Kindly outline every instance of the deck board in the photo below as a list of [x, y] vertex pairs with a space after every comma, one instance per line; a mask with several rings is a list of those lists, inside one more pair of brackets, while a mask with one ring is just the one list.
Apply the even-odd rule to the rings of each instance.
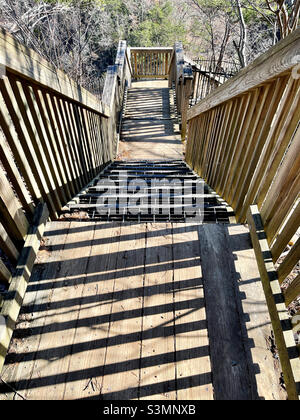
[[[75, 235], [70, 228], [67, 239], [68, 246], [63, 250], [61, 259], [57, 267], [57, 273], [52, 290], [51, 299], [48, 303], [48, 310], [46, 315], [39, 345], [38, 353], [42, 352], [44, 357], [37, 357], [35, 363], [26, 394], [26, 398], [31, 399], [39, 399], [42, 395], [49, 399], [55, 399], [57, 395], [63, 395], [68, 372], [70, 368], [71, 353], [74, 342], [75, 335], [81, 303], [81, 298], [84, 292], [85, 274], [80, 276], [76, 273], [85, 273], [87, 269], [92, 242], [94, 234], [94, 228], [93, 224], [89, 224], [90, 229], [86, 230], [86, 226], [76, 222], [71, 226], [78, 230]], [[72, 244], [82, 240], [86, 240], [86, 246], [83, 248], [73, 248]], [[55, 349], [55, 357], [52, 356], [53, 349]], [[65, 351], [67, 347], [70, 351]]]
[[[174, 251], [174, 261], [179, 261], [186, 257], [187, 264], [181, 268], [179, 264], [174, 271], [175, 326], [176, 366], [177, 377], [179, 381], [187, 383], [187, 385], [178, 387], [177, 396], [179, 400], [197, 399], [202, 400], [209, 400], [213, 399], [213, 392], [211, 366], [209, 351], [209, 342], [207, 326], [203, 284], [200, 256], [200, 250], [197, 231], [192, 224], [188, 225], [176, 224], [173, 227], [173, 237]], [[188, 302], [182, 310], [180, 306], [181, 302]]]
[[[147, 227], [147, 241], [145, 261], [145, 279], [144, 286], [145, 290], [143, 314], [143, 333], [142, 338], [140, 398], [142, 399], [176, 400], [175, 373], [175, 361], [174, 330], [173, 278], [173, 269], [172, 264], [173, 260], [172, 249], [172, 225], [168, 223], [150, 224]], [[157, 384], [155, 391], [153, 385]], [[152, 290], [158, 290], [154, 294]], [[163, 234], [156, 234], [163, 231]], [[159, 268], [159, 274], [156, 272]]]
[[[143, 257], [145, 245], [145, 226], [136, 224], [122, 224], [121, 231], [121, 240], [119, 246], [118, 254], [116, 258], [116, 267], [113, 300], [110, 320], [110, 324], [102, 387], [102, 399], [107, 400], [123, 399], [125, 400], [138, 399], [139, 385], [139, 375], [141, 344], [142, 322], [142, 313], [143, 301], [141, 292], [143, 283], [144, 273], [144, 261]], [[109, 344], [114, 342], [118, 343], [113, 347]], [[126, 276], [123, 275], [125, 270]]]
[[[155, 399], [168, 401], [188, 399], [193, 400], [229, 399], [231, 375], [219, 376], [220, 368], [215, 363], [212, 348], [217, 345], [219, 350], [219, 364], [226, 358], [226, 346], [230, 346], [229, 336], [238, 346], [232, 350], [239, 351], [245, 367], [240, 387], [234, 387], [234, 397], [253, 399], [282, 399], [285, 395], [280, 391], [278, 368], [270, 350], [270, 322], [247, 229], [243, 226], [210, 225], [159, 223], [155, 224], [70, 222], [48, 223], [46, 234], [46, 248], [41, 249], [30, 281], [19, 321], [1, 377], [7, 385], [1, 387], [0, 399], [97, 399], [114, 400]], [[208, 256], [202, 229], [208, 237], [216, 229], [220, 230], [210, 245], [216, 253], [228, 246], [225, 254], [229, 268], [223, 278], [213, 276], [214, 272], [222, 272], [219, 259], [211, 260], [213, 253]], [[207, 288], [208, 281], [214, 286], [213, 297], [224, 293], [225, 284], [231, 284], [233, 292], [229, 292], [233, 303], [224, 303], [221, 314], [215, 301], [211, 303]], [[226, 331], [218, 331], [218, 322], [212, 327], [207, 313], [215, 311], [218, 316], [229, 320], [234, 306], [236, 321], [227, 323]]]
[[[117, 224], [106, 229], [95, 225], [93, 242], [91, 249], [84, 292], [82, 299], [74, 341], [70, 363], [69, 372], [65, 384], [64, 399], [72, 399], [75, 395], [77, 399], [93, 396], [100, 394], [102, 385], [108, 338], [110, 328], [109, 315], [112, 310], [116, 266], [117, 262], [114, 258], [110, 258], [110, 254], [114, 254], [118, 252], [119, 248], [119, 240], [121, 232], [121, 226]], [[101, 281], [104, 277], [106, 281]]]

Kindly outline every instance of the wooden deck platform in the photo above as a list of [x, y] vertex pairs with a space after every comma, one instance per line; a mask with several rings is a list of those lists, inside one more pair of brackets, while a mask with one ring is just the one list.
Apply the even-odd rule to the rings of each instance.
[[48, 224], [45, 236], [45, 245], [40, 249], [7, 359], [2, 374], [1, 399], [102, 399], [106, 400], [135, 399], [183, 400], [238, 399], [282, 399], [276, 362], [271, 353], [272, 342], [269, 317], [248, 232], [244, 226], [176, 224], [134, 224], [75, 222], [53, 222]]

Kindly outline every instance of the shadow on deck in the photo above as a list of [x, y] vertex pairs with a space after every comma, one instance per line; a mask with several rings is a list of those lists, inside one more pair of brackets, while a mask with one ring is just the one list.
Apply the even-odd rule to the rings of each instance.
[[269, 318], [247, 230], [241, 226], [184, 224], [84, 223], [51, 222], [45, 236], [45, 246], [41, 249], [31, 278], [2, 377], [6, 384], [1, 390], [1, 398], [52, 399], [102, 399], [106, 400], [151, 399], [169, 400], [242, 399], [280, 398], [279, 380], [268, 344], [270, 337]]

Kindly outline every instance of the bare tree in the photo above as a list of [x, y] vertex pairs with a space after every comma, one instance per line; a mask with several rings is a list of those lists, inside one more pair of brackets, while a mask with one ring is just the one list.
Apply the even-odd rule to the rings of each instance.
[[291, 0], [293, 1], [279, 0], [272, 1], [270, 0], [266, 0], [267, 5], [269, 10], [275, 15], [277, 19], [277, 23], [280, 31], [281, 38], [285, 38], [287, 36], [297, 28], [299, 23], [300, 11], [300, 0]]
[[221, 69], [225, 54], [227, 46], [228, 45], [231, 33], [232, 27], [231, 23], [229, 18], [227, 17], [226, 19], [224, 36], [222, 42], [220, 49], [219, 56], [218, 58], [216, 67], [217, 71]]
[[210, 59], [212, 65], [218, 69], [222, 67], [222, 64], [228, 52], [228, 47], [231, 40], [232, 32], [236, 22], [234, 22], [230, 6], [230, 2], [222, 2], [211, 4], [208, 2], [196, 0], [189, 0], [190, 4], [199, 12], [199, 19], [202, 19], [209, 37], [209, 47], [207, 53]]
[[1, 24], [18, 39], [24, 44], [32, 48], [49, 61], [58, 69], [62, 69], [77, 82], [96, 93], [100, 93], [102, 75], [109, 63], [105, 58], [108, 54], [109, 50], [114, 48], [115, 43], [113, 26], [110, 21], [111, 17], [109, 12], [103, 9], [98, 2], [79, 0], [68, 2], [53, 2], [30, 0], [0, 0]]
[[231, 0], [232, 5], [233, 9], [237, 12], [240, 28], [240, 39], [238, 44], [236, 41], [233, 41], [238, 55], [241, 66], [241, 67], [245, 67], [247, 64], [247, 57], [246, 53], [247, 41], [247, 37], [248, 33], [247, 28], [245, 21], [243, 12], [241, 2], [240, 0]]

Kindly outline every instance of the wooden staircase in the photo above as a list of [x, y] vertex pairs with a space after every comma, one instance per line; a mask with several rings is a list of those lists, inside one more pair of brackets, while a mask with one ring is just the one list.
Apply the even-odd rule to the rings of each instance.
[[[156, 398], [166, 400], [217, 399], [282, 399], [279, 376], [282, 368], [285, 389], [290, 400], [298, 400], [300, 395], [300, 372], [299, 345], [294, 336], [299, 337], [300, 319], [299, 305], [291, 311], [290, 303], [299, 302], [300, 273], [293, 270], [299, 262], [300, 239], [297, 235], [300, 217], [300, 81], [299, 77], [300, 33], [298, 29], [196, 105], [198, 94], [196, 66], [185, 58], [182, 45], [177, 42], [173, 48], [127, 48], [126, 41], [120, 41], [115, 64], [109, 67], [101, 101], [5, 32], [0, 30], [0, 61], [5, 74], [0, 79], [0, 284], [6, 286], [0, 296], [0, 399], [143, 399]], [[238, 225], [229, 218], [234, 211]], [[127, 109], [122, 109], [127, 96]], [[181, 140], [187, 141], [185, 151]]]
[[160, 221], [171, 222], [185, 222], [189, 220], [195, 221], [229, 223], [227, 208], [224, 204], [219, 203], [216, 194], [209, 194], [209, 188], [200, 177], [196, 175], [184, 161], [180, 160], [154, 161], [132, 161], [117, 161], [112, 164], [96, 178], [88, 189], [77, 197], [76, 203], [70, 204], [69, 209], [73, 212], [85, 213], [85, 219], [108, 221], [123, 221], [156, 222]]

